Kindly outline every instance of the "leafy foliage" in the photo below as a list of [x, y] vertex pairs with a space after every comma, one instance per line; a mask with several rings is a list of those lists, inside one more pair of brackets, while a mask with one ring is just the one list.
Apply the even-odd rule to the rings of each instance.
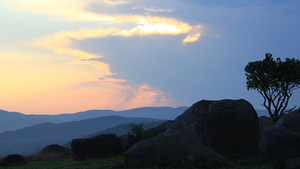
[[131, 130], [127, 132], [129, 133], [127, 134], [130, 134], [134, 136], [137, 140], [138, 141], [144, 140], [152, 137], [152, 133], [150, 131], [146, 130], [144, 130], [143, 123], [139, 123], [141, 124], [130, 124]]
[[245, 67], [247, 83], [247, 90], [253, 89], [257, 90], [263, 97], [264, 101], [262, 105], [267, 108], [270, 116], [275, 122], [280, 118], [286, 113], [292, 111], [295, 107], [289, 110], [285, 110], [292, 95], [294, 90], [298, 89], [300, 84], [300, 61], [297, 59], [291, 58], [293, 59], [286, 58], [285, 62], [278, 58], [276, 60], [272, 58], [272, 54], [267, 53], [264, 60], [260, 61], [249, 62], [247, 66]]

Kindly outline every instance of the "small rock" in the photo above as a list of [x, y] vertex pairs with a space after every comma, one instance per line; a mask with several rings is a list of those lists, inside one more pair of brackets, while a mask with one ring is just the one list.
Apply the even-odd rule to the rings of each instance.
[[4, 158], [2, 162], [2, 166], [17, 165], [19, 165], [26, 164], [26, 160], [25, 159], [22, 155], [16, 154], [12, 154]]
[[114, 134], [102, 134], [104, 135], [99, 135], [91, 138], [81, 139], [76, 139], [72, 140], [71, 144], [72, 150], [73, 159], [76, 160], [85, 160], [93, 158], [102, 158], [120, 154], [121, 152], [121, 147], [119, 138]]
[[60, 146], [56, 144], [51, 144], [53, 145], [49, 145], [43, 148], [40, 154], [43, 155], [52, 155], [56, 154], [71, 155], [71, 150], [64, 147]]

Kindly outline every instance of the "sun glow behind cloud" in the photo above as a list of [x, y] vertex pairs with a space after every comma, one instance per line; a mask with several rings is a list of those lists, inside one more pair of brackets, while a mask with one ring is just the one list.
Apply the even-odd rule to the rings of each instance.
[[[200, 26], [193, 26], [178, 19], [138, 14], [123, 14], [117, 13], [112, 15], [90, 12], [85, 7], [90, 3], [101, 3], [111, 7], [118, 6], [130, 3], [130, 1], [91, 0], [82, 2], [78, 0], [66, 0], [62, 1], [58, 0], [47, 1], [43, 0], [38, 1], [34, 0], [5, 0], [1, 3], [14, 4], [16, 7], [12, 11], [17, 12], [38, 13], [56, 17], [51, 18], [52, 21], [69, 22], [79, 21], [100, 23], [98, 25], [105, 24], [108, 28], [84, 29], [80, 28], [76, 31], [70, 31], [66, 30], [42, 37], [34, 42], [29, 43], [31, 47], [40, 47], [48, 49], [60, 55], [74, 56], [74, 60], [68, 62], [69, 66], [74, 65], [76, 68], [76, 73], [68, 73], [67, 78], [63, 80], [64, 82], [63, 88], [65, 89], [71, 86], [77, 86], [67, 90], [56, 88], [56, 89], [44, 91], [40, 93], [36, 93], [22, 104], [29, 105], [30, 100], [39, 106], [34, 107], [39, 111], [53, 107], [57, 107], [54, 111], [58, 113], [63, 111], [66, 112], [75, 111], [79, 109], [108, 108], [113, 109], [124, 109], [145, 106], [158, 106], [171, 105], [172, 99], [166, 97], [166, 93], [163, 92], [149, 84], [139, 84], [129, 85], [124, 83], [128, 79], [120, 79], [114, 78], [115, 72], [112, 72], [108, 63], [98, 61], [94, 59], [106, 57], [101, 55], [93, 54], [76, 48], [73, 44], [74, 40], [80, 41], [85, 39], [111, 37], [115, 36], [130, 37], [134, 36], [171, 35], [186, 35], [182, 42], [183, 44], [197, 41], [201, 37]], [[154, 8], [145, 8], [142, 9], [148, 12], [174, 12], [170, 9]], [[134, 25], [130, 28], [114, 27], [116, 24], [129, 23]], [[51, 100], [49, 105], [43, 105], [42, 98], [46, 100]], [[78, 72], [81, 66], [86, 71]], [[70, 108], [59, 109], [65, 105]], [[59, 81], [55, 83], [59, 86]], [[85, 85], [90, 83], [94, 85]], [[45, 87], [41, 86], [41, 90]]]

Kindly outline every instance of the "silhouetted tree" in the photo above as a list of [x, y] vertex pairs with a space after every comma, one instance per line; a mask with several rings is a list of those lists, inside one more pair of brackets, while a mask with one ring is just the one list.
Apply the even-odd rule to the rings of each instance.
[[293, 59], [286, 58], [285, 62], [278, 58], [275, 61], [272, 57], [273, 54], [267, 53], [264, 60], [260, 61], [249, 62], [245, 69], [246, 73], [247, 85], [247, 89], [254, 89], [258, 91], [262, 95], [264, 99], [263, 106], [267, 108], [269, 114], [273, 121], [275, 122], [280, 118], [286, 113], [295, 110], [296, 106], [291, 109], [287, 110], [286, 109], [291, 96], [292, 96], [294, 90], [298, 89], [300, 84], [300, 61], [297, 59], [291, 58]]
[[144, 140], [152, 137], [152, 133], [148, 130], [144, 130], [143, 123], [139, 123], [141, 124], [130, 124], [131, 129], [130, 130], [129, 132], [128, 130], [128, 134], [133, 135], [136, 139], [138, 141]]

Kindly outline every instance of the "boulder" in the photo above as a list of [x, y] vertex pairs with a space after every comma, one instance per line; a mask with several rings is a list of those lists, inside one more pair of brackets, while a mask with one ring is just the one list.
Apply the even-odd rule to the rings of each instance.
[[118, 137], [120, 141], [121, 151], [123, 153], [124, 153], [134, 145], [137, 141], [135, 137], [133, 135], [129, 134], [126, 134]]
[[269, 169], [283, 169], [283, 165], [285, 161], [285, 159], [281, 158], [279, 158], [275, 160], [271, 165]]
[[53, 145], [49, 145], [43, 148], [40, 154], [43, 155], [64, 155], [68, 156], [71, 155], [71, 150], [67, 148], [60, 146], [56, 144], [51, 144]]
[[293, 158], [285, 160], [284, 164], [283, 165], [283, 169], [299, 169], [300, 167], [300, 158]]
[[185, 137], [173, 135], [168, 136], [160, 135], [149, 139], [141, 141], [137, 143], [130, 149], [125, 153], [125, 164], [127, 165], [139, 167], [159, 166], [178, 167], [195, 167], [200, 164], [204, 164], [209, 166], [223, 165], [231, 161], [230, 160], [214, 151], [194, 140]]
[[300, 157], [300, 111], [299, 109], [297, 110], [289, 113], [285, 115], [277, 121], [275, 125], [268, 127], [263, 130], [261, 134], [260, 147], [265, 157], [265, 158], [270, 159], [276, 160], [278, 158], [282, 158], [286, 159], [291, 158]]
[[76, 160], [84, 160], [96, 158], [102, 158], [120, 154], [121, 152], [120, 141], [116, 135], [114, 134], [105, 134], [97, 136], [90, 138], [80, 139], [76, 139], [72, 140], [71, 144], [72, 150], [73, 159]]
[[227, 100], [213, 101], [203, 100], [194, 104], [181, 115], [177, 117], [167, 130], [162, 134], [167, 135], [181, 135], [197, 141], [219, 153], [229, 158], [234, 157], [256, 157], [260, 155], [259, 145], [260, 135], [260, 128], [257, 114], [252, 105], [245, 100], [241, 99], [239, 100]]
[[262, 151], [265, 158], [271, 160], [275, 160], [279, 158], [283, 158], [284, 159], [298, 157], [299, 155], [298, 151], [300, 150], [299, 144], [300, 140], [300, 137], [295, 135], [292, 133], [288, 131], [283, 127], [278, 125], [277, 125], [270, 127], [263, 130], [261, 134], [261, 139], [259, 144], [260, 148]]
[[156, 136], [163, 132], [165, 132], [168, 128], [173, 122], [174, 121], [169, 120], [160, 125], [156, 127], [146, 130], [147, 131], [151, 132], [152, 137], [153, 136]]
[[[136, 143], [139, 141], [131, 134], [127, 134], [117, 137], [120, 139], [121, 149], [122, 153], [124, 153], [129, 149]], [[173, 121], [167, 121], [162, 124], [156, 127], [145, 130], [150, 133], [151, 133], [151, 137], [157, 136], [159, 134], [167, 130], [167, 128], [171, 125]]]
[[260, 131], [262, 132], [264, 129], [275, 125], [275, 123], [270, 117], [262, 116], [260, 118], [259, 116]]
[[298, 110], [291, 112], [285, 115], [276, 122], [276, 124], [282, 126], [287, 130], [293, 132], [300, 133], [300, 109], [299, 108]]
[[2, 166], [17, 165], [19, 165], [26, 164], [26, 160], [25, 159], [22, 155], [16, 154], [12, 154], [10, 155], [9, 155], [2, 160]]

